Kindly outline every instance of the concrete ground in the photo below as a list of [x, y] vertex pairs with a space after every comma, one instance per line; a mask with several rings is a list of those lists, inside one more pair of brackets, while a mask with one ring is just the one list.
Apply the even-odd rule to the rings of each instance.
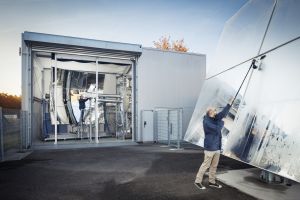
[[270, 200], [298, 200], [300, 195], [300, 184], [291, 180], [291, 186], [287, 186], [286, 184], [282, 183], [281, 184], [271, 183], [267, 184], [261, 181], [259, 178], [261, 170], [257, 168], [248, 168], [250, 169], [236, 170], [230, 170], [219, 175], [218, 177], [222, 182], [232, 186], [238, 189], [259, 199]]
[[[211, 188], [204, 190], [197, 189], [193, 184], [196, 173], [203, 158], [203, 150], [172, 150], [156, 145], [132, 145], [130, 146], [109, 147], [82, 149], [46, 150], [37, 150], [21, 161], [16, 161], [0, 163], [0, 199], [10, 200], [24, 200], [28, 199], [33, 200], [62, 199], [67, 200], [102, 199], [116, 200], [114, 199], [139, 200], [158, 199], [169, 200], [183, 200], [187, 199], [192, 200], [206, 200], [217, 199], [229, 200], [236, 199], [251, 200], [255, 198], [226, 185], [221, 189]], [[236, 169], [249, 168], [249, 166], [222, 156], [220, 161], [219, 172], [224, 173], [229, 170]], [[207, 176], [203, 184], [207, 184]]]

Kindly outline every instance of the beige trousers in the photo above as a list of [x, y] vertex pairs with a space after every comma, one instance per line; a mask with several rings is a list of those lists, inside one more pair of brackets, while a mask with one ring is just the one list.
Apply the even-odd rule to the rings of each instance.
[[204, 154], [204, 160], [202, 164], [199, 169], [198, 173], [197, 173], [195, 182], [198, 183], [202, 183], [203, 178], [204, 174], [209, 167], [209, 182], [214, 183], [215, 183], [217, 166], [218, 166], [220, 155], [220, 151], [206, 151], [205, 149]]

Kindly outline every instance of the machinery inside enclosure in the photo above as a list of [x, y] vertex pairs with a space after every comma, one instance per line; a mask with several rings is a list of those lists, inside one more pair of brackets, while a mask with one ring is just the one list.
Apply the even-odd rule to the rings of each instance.
[[[105, 62], [98, 58], [82, 56], [58, 54], [43, 52], [34, 52], [33, 55], [33, 121], [34, 119], [33, 139], [41, 139], [46, 141], [58, 139], [87, 139], [92, 140], [93, 138], [110, 137], [123, 139], [132, 137], [132, 65], [128, 62]], [[55, 123], [57, 128], [55, 137]]]

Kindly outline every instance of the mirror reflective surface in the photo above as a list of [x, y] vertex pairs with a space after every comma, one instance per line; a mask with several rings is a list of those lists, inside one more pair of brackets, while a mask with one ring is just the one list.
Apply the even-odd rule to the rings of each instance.
[[265, 41], [264, 41], [261, 52], [265, 52], [269, 50], [290, 40], [300, 36], [300, 28], [299, 24], [300, 14], [299, 10], [300, 8], [300, 1], [296, 0], [278, 0], [276, 6], [272, 19], [269, 26]]
[[[197, 104], [185, 136], [185, 140], [203, 147], [204, 134], [202, 121], [208, 107], [215, 107], [220, 110], [237, 91], [242, 83], [241, 89], [229, 113], [224, 120], [224, 126], [222, 130], [222, 153], [227, 156], [299, 182], [300, 182], [300, 125], [299, 121], [300, 117], [300, 91], [299, 87], [300, 83], [300, 69], [299, 65], [300, 61], [300, 40], [299, 38], [265, 54], [267, 56], [263, 59], [257, 58], [257, 69], [251, 69], [243, 85], [242, 81], [245, 76], [250, 65], [250, 61], [227, 70], [220, 74], [220, 68], [213, 68], [213, 74], [219, 75], [208, 77], [200, 93]], [[290, 0], [286, 1], [278, 1], [274, 11], [274, 16], [271, 21], [264, 43], [262, 43], [263, 51], [289, 41], [291, 38], [300, 36], [299, 28], [300, 24], [298, 16], [300, 7], [300, 3]], [[227, 52], [225, 47], [220, 53], [224, 53], [227, 59], [235, 63], [240, 59], [245, 62], [247, 57], [256, 57], [255, 51], [249, 52], [248, 56], [246, 51], [235, 51], [245, 48], [244, 44], [251, 38], [256, 42], [260, 41], [258, 35], [252, 35], [250, 30], [245, 36], [245, 41], [233, 44], [238, 46], [236, 50]], [[228, 40], [224, 38], [221, 39], [222, 45], [227, 46], [232, 43], [236, 33], [232, 31], [227, 33], [232, 35]], [[238, 29], [237, 23], [233, 23], [234, 28], [226, 26], [224, 31]], [[226, 63], [222, 57], [218, 57], [221, 59], [216, 62]], [[254, 3], [259, 3], [256, 1], [250, 1], [248, 5]], [[281, 25], [289, 30], [281, 29]], [[256, 12], [248, 10], [247, 12], [257, 13]], [[252, 23], [251, 18], [248, 23]], [[269, 8], [265, 11], [269, 12]]]
[[248, 2], [234, 15], [227, 21], [222, 32], [216, 51], [216, 54], [214, 59], [212, 65], [208, 71], [207, 77], [214, 75], [229, 68], [255, 56], [258, 55], [265, 31], [266, 31], [268, 22], [269, 22], [275, 2], [274, 0], [253, 0]]

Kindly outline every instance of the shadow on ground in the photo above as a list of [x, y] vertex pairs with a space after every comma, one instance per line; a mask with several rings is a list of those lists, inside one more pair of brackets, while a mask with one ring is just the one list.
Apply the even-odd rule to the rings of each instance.
[[[158, 145], [138, 145], [136, 146], [127, 146], [108, 148], [93, 148], [85, 149], [36, 151], [26, 158], [21, 161], [8, 162], [0, 164], [0, 198], [7, 200], [14, 199], [31, 200], [40, 199], [89, 200], [97, 199], [112, 200], [118, 199], [129, 200], [143, 200], [158, 199], [183, 200], [188, 199], [192, 200], [219, 199], [238, 199], [249, 200], [256, 199], [226, 185], [221, 189], [215, 189], [209, 188], [203, 191], [197, 189], [193, 184], [196, 173], [203, 158], [203, 150], [187, 150], [171, 151]], [[219, 170], [220, 172], [232, 169], [238, 169], [249, 168], [250, 166], [244, 164], [225, 157], [221, 157]], [[207, 185], [207, 177], [203, 182]]]

